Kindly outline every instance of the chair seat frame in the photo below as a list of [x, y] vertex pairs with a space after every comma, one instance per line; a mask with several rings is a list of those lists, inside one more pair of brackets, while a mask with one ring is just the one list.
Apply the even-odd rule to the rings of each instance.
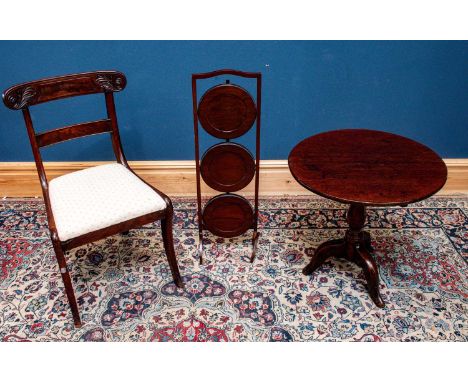
[[[4, 104], [10, 109], [22, 111], [35, 161], [44, 199], [50, 235], [71, 310], [75, 327], [81, 327], [82, 323], [65, 254], [71, 249], [160, 220], [164, 247], [174, 281], [178, 287], [184, 287], [178, 266], [173, 241], [173, 206], [169, 197], [145, 181], [134, 172], [128, 164], [123, 151], [118, 126], [113, 93], [121, 91], [125, 88], [127, 82], [124, 74], [118, 71], [95, 71], [48, 78], [16, 85], [5, 90], [2, 96]], [[147, 214], [101, 229], [84, 234], [65, 241], [60, 241], [49, 197], [49, 186], [39, 148], [73, 139], [102, 133], [110, 133], [113, 149], [117, 161], [155, 191], [166, 203], [165, 209]], [[63, 127], [38, 134], [35, 132], [29, 108], [34, 105], [60, 99], [97, 93], [104, 93], [107, 113], [106, 119]]]

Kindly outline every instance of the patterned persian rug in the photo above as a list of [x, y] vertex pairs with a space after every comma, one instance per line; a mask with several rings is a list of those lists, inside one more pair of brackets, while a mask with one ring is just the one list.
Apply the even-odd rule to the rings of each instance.
[[261, 200], [260, 237], [257, 260], [250, 265], [250, 234], [234, 239], [221, 239], [207, 234], [205, 242], [205, 265], [198, 265], [196, 252], [197, 242], [194, 200], [176, 199], [175, 239], [181, 272], [185, 281], [185, 290], [178, 290], [172, 282], [157, 224], [81, 247], [68, 254], [84, 326], [75, 331], [46, 226], [45, 210], [41, 199], [6, 199], [0, 202], [0, 339], [4, 341], [361, 341], [468, 341], [468, 197], [438, 197], [404, 208], [369, 209], [367, 227], [372, 235], [375, 258], [380, 267], [382, 296], [386, 304], [384, 309], [376, 308], [367, 294], [364, 276], [358, 267], [344, 260], [330, 260], [309, 277], [300, 272], [320, 242], [342, 236], [346, 226], [344, 205], [316, 198], [295, 197], [286, 199], [270, 198]]

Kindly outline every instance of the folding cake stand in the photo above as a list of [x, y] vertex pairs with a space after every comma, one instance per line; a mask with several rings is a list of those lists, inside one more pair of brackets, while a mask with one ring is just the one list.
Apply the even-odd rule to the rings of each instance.
[[[261, 73], [251, 73], [228, 69], [223, 69], [211, 72], [192, 75], [192, 85], [195, 149], [199, 235], [199, 243], [198, 250], [201, 265], [203, 257], [203, 230], [206, 229], [217, 236], [229, 238], [238, 236], [253, 228], [252, 244], [253, 248], [250, 261], [253, 262], [256, 253], [258, 238], [258, 203], [259, 181], [260, 140], [261, 90]], [[207, 90], [198, 103], [197, 88], [197, 81], [222, 75], [226, 75], [256, 79], [256, 103], [248, 92], [240, 86], [233, 84], [228, 80]], [[198, 121], [208, 134], [225, 141], [214, 145], [207, 150], [200, 161]], [[256, 152], [255, 159], [245, 146], [229, 141], [247, 133], [255, 123], [256, 127]], [[211, 198], [202, 210], [201, 189], [201, 177], [209, 187], [224, 193]], [[254, 209], [248, 200], [237, 194], [233, 193], [246, 187], [255, 176], [255, 186]]]

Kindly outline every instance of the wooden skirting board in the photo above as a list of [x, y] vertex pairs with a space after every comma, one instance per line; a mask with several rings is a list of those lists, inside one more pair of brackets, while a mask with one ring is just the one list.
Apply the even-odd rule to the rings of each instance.
[[[191, 196], [196, 195], [195, 161], [129, 161], [133, 170], [151, 184], [169, 195]], [[0, 162], [0, 197], [29, 197], [42, 195], [34, 162]], [[290, 174], [286, 160], [261, 160], [260, 196], [283, 195], [310, 195], [311, 193], [299, 185]], [[445, 159], [448, 169], [448, 180], [445, 186], [438, 194], [468, 193], [468, 158], [465, 159]], [[109, 162], [45, 162], [45, 168], [49, 179], [75, 171]], [[242, 195], [253, 195], [253, 181], [247, 187], [238, 193]], [[219, 194], [202, 183], [202, 190], [205, 195]]]

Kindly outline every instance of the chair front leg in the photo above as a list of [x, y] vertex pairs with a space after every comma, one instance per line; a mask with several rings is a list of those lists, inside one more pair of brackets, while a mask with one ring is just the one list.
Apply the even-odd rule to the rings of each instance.
[[174, 248], [173, 237], [173, 212], [172, 207], [170, 204], [167, 209], [165, 218], [161, 220], [161, 225], [163, 241], [166, 254], [174, 281], [177, 286], [183, 289], [183, 282], [179, 270]]
[[52, 235], [52, 241], [55, 253], [64, 285], [69, 304], [71, 309], [75, 327], [79, 329], [82, 325], [72, 283], [70, 275], [65, 258], [63, 249], [56, 233], [54, 232]]

